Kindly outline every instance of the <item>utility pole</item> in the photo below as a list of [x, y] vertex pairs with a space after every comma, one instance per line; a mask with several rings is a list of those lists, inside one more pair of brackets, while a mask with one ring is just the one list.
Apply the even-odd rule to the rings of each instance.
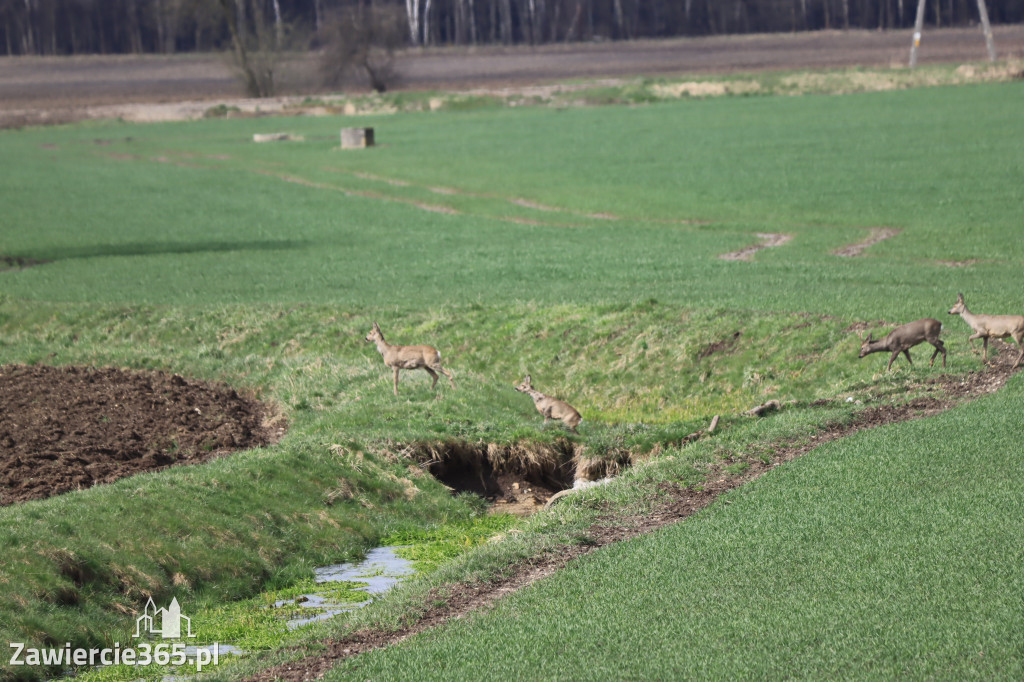
[[[916, 14], [912, 44], [909, 62], [909, 68], [915, 68], [917, 61], [917, 52], [921, 41], [926, 0], [919, 0]], [[989, 60], [994, 62], [997, 58], [985, 0], [977, 0], [977, 4], [983, 33], [985, 38]]]
[[913, 39], [910, 55], [909, 64], [909, 68], [915, 68], [917, 61], [917, 51], [920, 44], [923, 25], [925, 6], [925, 0], [919, 0], [916, 15], [914, 28]]
[[977, 0], [982, 29], [985, 37], [987, 49], [990, 61], [994, 62], [996, 59], [996, 53], [990, 24], [986, 6], [984, 0]]

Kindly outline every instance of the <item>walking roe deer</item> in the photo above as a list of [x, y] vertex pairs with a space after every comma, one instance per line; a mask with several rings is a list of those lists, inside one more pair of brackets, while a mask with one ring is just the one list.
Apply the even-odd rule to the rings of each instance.
[[577, 426], [582, 422], [582, 418], [578, 411], [566, 402], [546, 395], [536, 390], [532, 386], [531, 376], [528, 374], [519, 386], [515, 386], [515, 390], [529, 395], [533, 400], [536, 408], [544, 417], [544, 421], [546, 425], [549, 419], [559, 419], [573, 432], [578, 434]]
[[426, 345], [417, 345], [405, 346], [388, 344], [385, 340], [378, 323], [374, 320], [372, 328], [365, 338], [366, 341], [375, 343], [377, 349], [383, 357], [385, 364], [394, 369], [394, 394], [398, 396], [399, 370], [404, 369], [423, 369], [430, 374], [433, 380], [431, 390], [435, 390], [439, 372], [447, 376], [454, 390], [455, 386], [451, 372], [441, 366], [441, 354], [436, 348]]
[[1021, 347], [1021, 351], [1012, 368], [1019, 366], [1024, 358], [1024, 316], [1012, 315], [980, 315], [972, 314], [966, 307], [963, 294], [959, 292], [956, 304], [949, 310], [949, 314], [954, 315], [959, 314], [974, 332], [969, 338], [969, 342], [973, 350], [973, 341], [978, 338], [983, 339], [983, 362], [987, 362], [987, 347], [989, 338], [1000, 339], [1010, 337]]
[[859, 355], [859, 359], [876, 352], [888, 351], [892, 353], [887, 366], [887, 371], [891, 370], [891, 365], [901, 352], [905, 355], [909, 363], [913, 364], [909, 353], [909, 349], [925, 341], [935, 347], [929, 366], [933, 365], [936, 356], [941, 352], [943, 359], [943, 367], [946, 368], [946, 350], [943, 343], [938, 337], [942, 330], [942, 325], [938, 320], [931, 318], [924, 318], [919, 320], [905, 324], [895, 329], [884, 338], [876, 341], [870, 333], [867, 339], [863, 339]]

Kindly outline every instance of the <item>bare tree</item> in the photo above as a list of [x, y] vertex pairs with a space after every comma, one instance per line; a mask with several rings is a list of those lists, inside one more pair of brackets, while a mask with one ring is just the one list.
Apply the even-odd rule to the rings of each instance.
[[326, 85], [337, 85], [355, 74], [366, 77], [371, 87], [378, 92], [385, 92], [399, 77], [395, 64], [395, 51], [406, 44], [408, 24], [397, 6], [356, 4], [336, 13], [325, 26], [324, 51], [321, 61], [321, 72]]
[[272, 95], [274, 90], [274, 66], [277, 60], [277, 51], [269, 44], [267, 27], [261, 8], [257, 5], [252, 6], [253, 30], [248, 30], [246, 19], [246, 0], [218, 0], [231, 37], [235, 66], [239, 70], [247, 95], [254, 97], [266, 97]]

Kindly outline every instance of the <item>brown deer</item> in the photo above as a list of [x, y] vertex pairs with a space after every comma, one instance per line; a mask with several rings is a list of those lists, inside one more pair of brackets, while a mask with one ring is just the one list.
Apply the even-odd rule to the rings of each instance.
[[536, 408], [544, 417], [545, 426], [549, 419], [560, 419], [573, 433], [578, 433], [577, 426], [582, 422], [582, 418], [578, 411], [566, 402], [546, 395], [536, 390], [532, 386], [531, 376], [528, 374], [520, 385], [516, 386], [514, 390], [528, 394], [533, 400]]
[[436, 388], [439, 372], [447, 376], [454, 390], [455, 386], [451, 372], [441, 366], [441, 355], [436, 348], [426, 345], [405, 346], [387, 344], [377, 322], [375, 321], [370, 332], [365, 336], [366, 341], [375, 343], [377, 349], [383, 357], [385, 364], [394, 369], [394, 394], [398, 396], [399, 370], [404, 369], [423, 369], [430, 374], [433, 380], [431, 390]]
[[989, 338], [999, 339], [1012, 337], [1021, 348], [1021, 352], [1011, 369], [1019, 366], [1024, 358], [1024, 316], [1012, 315], [980, 315], [972, 314], [966, 307], [963, 294], [959, 292], [956, 304], [949, 310], [949, 314], [955, 315], [959, 314], [974, 332], [969, 338], [969, 342], [972, 348], [974, 339], [983, 338], [983, 362], [987, 362], [987, 347]]
[[888, 351], [892, 353], [887, 366], [887, 371], [891, 370], [891, 365], [901, 352], [905, 355], [909, 363], [913, 364], [909, 353], [909, 349], [925, 341], [935, 347], [929, 366], [933, 365], [936, 356], [941, 352], [943, 359], [943, 368], [946, 366], [946, 350], [943, 343], [938, 337], [942, 330], [942, 325], [939, 321], [932, 318], [925, 318], [899, 326], [891, 332], [885, 338], [875, 341], [870, 333], [862, 342], [859, 359], [876, 352]]

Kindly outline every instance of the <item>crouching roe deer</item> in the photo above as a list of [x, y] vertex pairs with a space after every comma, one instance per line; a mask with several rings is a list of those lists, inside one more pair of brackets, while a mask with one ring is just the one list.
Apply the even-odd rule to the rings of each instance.
[[949, 314], [954, 315], [959, 314], [974, 332], [969, 338], [969, 342], [973, 349], [973, 341], [978, 338], [983, 339], [983, 362], [987, 362], [987, 347], [989, 338], [999, 339], [1012, 337], [1021, 348], [1021, 352], [1012, 368], [1019, 366], [1024, 355], [1024, 316], [1012, 315], [980, 315], [972, 314], [966, 307], [963, 294], [959, 292], [956, 304], [949, 310]]
[[527, 375], [520, 385], [516, 386], [515, 390], [529, 395], [533, 400], [536, 408], [544, 418], [545, 425], [551, 419], [561, 420], [572, 432], [578, 433], [576, 427], [582, 422], [582, 418], [578, 411], [566, 402], [546, 395], [536, 390], [532, 386], [531, 376]]
[[871, 334], [862, 341], [859, 358], [876, 352], [887, 351], [892, 352], [887, 367], [887, 371], [891, 370], [891, 365], [901, 352], [905, 355], [909, 363], [913, 364], [909, 353], [909, 349], [925, 341], [935, 347], [929, 366], [933, 365], [936, 356], [941, 352], [943, 359], [943, 368], [946, 366], [946, 350], [943, 342], [938, 338], [943, 326], [939, 321], [932, 318], [925, 318], [899, 326], [882, 339], [874, 341]]
[[375, 343], [377, 349], [383, 357], [385, 364], [394, 369], [394, 395], [398, 395], [399, 370], [404, 369], [423, 369], [430, 374], [433, 380], [431, 388], [435, 390], [438, 379], [438, 373], [444, 374], [449, 380], [454, 390], [455, 386], [451, 372], [441, 366], [441, 354], [436, 348], [426, 345], [416, 345], [412, 346], [392, 345], [386, 342], [377, 322], [375, 321], [370, 332], [365, 336], [366, 341]]

